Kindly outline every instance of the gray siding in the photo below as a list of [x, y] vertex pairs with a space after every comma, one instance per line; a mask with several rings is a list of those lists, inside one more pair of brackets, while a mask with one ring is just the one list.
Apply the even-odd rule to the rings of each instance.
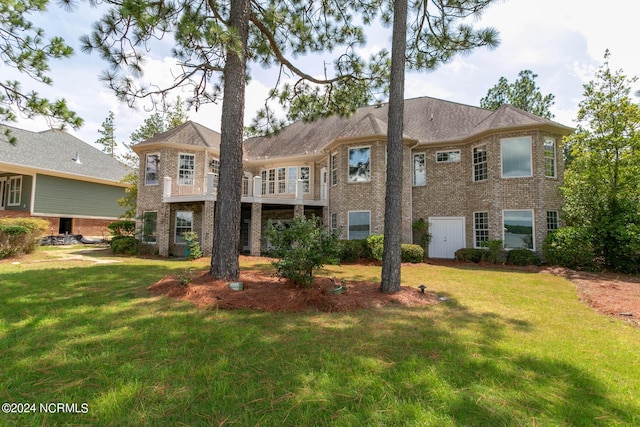
[[125, 196], [125, 188], [101, 184], [84, 182], [61, 178], [38, 174], [36, 180], [34, 212], [44, 214], [53, 214], [61, 216], [85, 216], [105, 218], [117, 218], [124, 213], [125, 209], [117, 204], [117, 200]]

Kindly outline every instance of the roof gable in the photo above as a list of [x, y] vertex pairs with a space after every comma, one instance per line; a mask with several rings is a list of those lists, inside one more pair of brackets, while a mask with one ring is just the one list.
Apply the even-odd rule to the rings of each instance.
[[192, 121], [188, 121], [175, 128], [154, 136], [151, 138], [137, 144], [133, 147], [134, 151], [145, 146], [162, 143], [169, 143], [188, 146], [211, 148], [219, 151], [220, 147], [220, 134], [206, 127]]
[[130, 169], [116, 159], [79, 139], [61, 130], [48, 130], [41, 132], [33, 132], [3, 125], [2, 128], [8, 128], [16, 141], [15, 145], [10, 144], [6, 136], [0, 134], [0, 164], [13, 165], [36, 170], [45, 174], [50, 173], [68, 175], [85, 178], [85, 180], [96, 180], [116, 182], [121, 181]]

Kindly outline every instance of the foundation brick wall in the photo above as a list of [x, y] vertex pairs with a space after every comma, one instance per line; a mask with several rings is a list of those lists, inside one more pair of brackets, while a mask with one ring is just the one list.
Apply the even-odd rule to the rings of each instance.
[[[72, 234], [76, 235], [80, 234], [86, 237], [99, 238], [108, 238], [110, 233], [107, 225], [119, 219], [105, 219], [83, 218], [72, 218]], [[36, 216], [32, 216], [29, 212], [21, 211], [16, 211], [2, 210], [0, 213], [0, 218], [37, 218], [46, 220], [49, 224], [48, 231], [44, 234], [48, 235], [50, 234], [59, 235], [60, 217]]]

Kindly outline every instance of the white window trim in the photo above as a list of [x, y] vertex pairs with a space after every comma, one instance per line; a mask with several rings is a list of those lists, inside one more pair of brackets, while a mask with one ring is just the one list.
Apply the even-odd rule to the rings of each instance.
[[[502, 212], [502, 241], [506, 246], [505, 233], [505, 223], [504, 225], [505, 212], [530, 212], [532, 221], [532, 246], [531, 251], [536, 251], [536, 242], [535, 235], [536, 237], [535, 217], [535, 213], [533, 209], [503, 209]], [[515, 249], [519, 248], [508, 248], [505, 246], [505, 250]], [[529, 249], [528, 247], [524, 249]]]
[[337, 185], [338, 179], [338, 168], [337, 163], [338, 153], [337, 151], [335, 152], [330, 153], [329, 160], [329, 178], [330, 186], [334, 186]]
[[[488, 181], [488, 174], [489, 176], [488, 170], [489, 156], [488, 152], [487, 143], [483, 143], [471, 147], [471, 178], [472, 182], [484, 182]], [[475, 159], [474, 150], [483, 147], [486, 154], [486, 159], [484, 163], [487, 165], [487, 177], [483, 179], [475, 180], [475, 169], [476, 163], [474, 163]]]
[[[22, 192], [24, 180], [22, 175], [17, 176], [10, 176], [7, 181], [6, 194], [7, 192], [6, 201], [7, 201], [6, 206], [20, 206], [22, 198]], [[12, 183], [19, 180], [19, 188], [18, 188], [12, 192]], [[12, 199], [13, 195], [17, 195], [17, 198]]]
[[[439, 150], [441, 151], [436, 151], [435, 160], [436, 158], [436, 163], [460, 163], [461, 161], [462, 153], [461, 155], [461, 150]], [[458, 155], [458, 160], [447, 160], [439, 161], [438, 158], [438, 154], [440, 154], [441, 153], [457, 153]]]
[[[370, 183], [373, 172], [372, 167], [373, 166], [372, 157], [373, 150], [371, 145], [364, 145], [360, 146], [355, 146], [347, 147], [347, 184], [363, 184]], [[351, 181], [350, 178], [349, 165], [350, 151], [353, 150], [368, 148], [369, 150], [369, 181]]]
[[[529, 178], [533, 176], [533, 159], [532, 140], [531, 136], [525, 135], [526, 136], [513, 137], [500, 139], [500, 164], [501, 178], [506, 179], [510, 179]], [[514, 176], [504, 176], [503, 153], [503, 142], [511, 140], [520, 140], [525, 138], [529, 140], [529, 159], [530, 171], [528, 175]]]
[[[550, 178], [555, 179], [557, 178], [557, 146], [556, 139], [547, 137], [544, 140], [543, 146], [544, 172], [546, 178]], [[553, 175], [547, 175], [546, 166], [546, 160], [552, 157], [548, 157], [544, 154], [546, 153], [545, 146], [547, 142], [553, 142]]]
[[369, 210], [355, 210], [351, 211], [347, 211], [347, 240], [351, 240], [350, 235], [350, 214], [353, 213], [368, 213], [369, 215], [369, 237], [371, 234], [371, 229], [372, 231], [371, 222], [371, 211]]
[[[413, 153], [412, 156], [412, 186], [417, 187], [422, 187], [426, 186], [426, 161], [427, 159], [426, 152], [421, 152], [417, 153]], [[424, 160], [424, 170], [421, 171], [424, 177], [424, 184], [416, 184], [416, 180], [415, 157], [417, 156], [422, 156]]]
[[179, 210], [181, 211], [176, 211], [175, 215], [174, 232], [174, 244], [179, 245], [186, 245], [186, 242], [179, 242], [178, 239], [178, 234], [177, 230], [178, 226], [177, 222], [178, 218], [178, 214], [183, 212], [190, 213], [191, 215], [191, 227], [189, 231], [193, 231], [194, 227], [194, 223], [195, 219], [193, 211], [185, 211]]
[[[188, 153], [180, 152], [182, 153], [178, 153], [178, 160], [177, 177], [177, 181], [179, 185], [184, 185], [191, 186], [195, 185], [195, 179], [196, 173], [195, 175], [196, 167], [196, 155], [192, 153]], [[181, 169], [180, 168], [181, 164], [180, 160], [181, 156], [186, 156], [193, 157], [193, 167], [192, 172], [191, 183], [189, 184], [183, 183], [181, 182], [180, 173]]]
[[[147, 186], [153, 186], [160, 185], [160, 180], [161, 182], [160, 175], [159, 165], [161, 157], [161, 156], [159, 152], [153, 152], [151, 153], [146, 153], [145, 155], [144, 172], [144, 185]], [[156, 183], [149, 183], [147, 180], [147, 173], [148, 157], [151, 156], [157, 156], [159, 160], [158, 163], [157, 167], [158, 167], [157, 171], [158, 179]]]

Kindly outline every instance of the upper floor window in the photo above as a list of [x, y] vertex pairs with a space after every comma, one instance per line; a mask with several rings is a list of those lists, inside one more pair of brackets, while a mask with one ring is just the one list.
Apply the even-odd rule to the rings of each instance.
[[8, 206], [16, 206], [20, 205], [21, 201], [22, 181], [22, 176], [13, 176], [9, 178], [8, 194], [7, 203]]
[[453, 150], [449, 151], [442, 151], [436, 152], [436, 162], [438, 163], [455, 162], [460, 162], [461, 160], [461, 154], [460, 150]]
[[298, 180], [302, 180], [303, 184], [303, 193], [310, 193], [310, 166], [290, 166], [261, 170], [262, 186], [262, 195], [273, 194], [295, 194], [297, 186]]
[[159, 185], [159, 173], [160, 153], [151, 153], [146, 155], [145, 162], [145, 185]]
[[354, 183], [357, 182], [369, 182], [371, 177], [370, 173], [371, 147], [359, 147], [357, 148], [350, 148], [348, 152], [348, 182]]
[[195, 165], [195, 155], [191, 154], [179, 154], [178, 180], [179, 185], [193, 185], [194, 181]]
[[544, 144], [544, 157], [545, 175], [546, 177], [555, 178], [556, 176], [556, 144], [554, 139], [545, 139]]
[[338, 175], [337, 170], [337, 151], [336, 153], [332, 153], [330, 157], [330, 162], [331, 180], [330, 182], [332, 186], [337, 184], [337, 179]]
[[413, 155], [413, 186], [422, 186], [426, 185], [426, 153], [417, 153]]
[[209, 161], [209, 172], [214, 174], [214, 181], [213, 185], [215, 189], [218, 187], [219, 178], [220, 164], [219, 160], [214, 158]]
[[302, 181], [303, 185], [303, 193], [309, 193], [310, 191], [310, 168], [307, 166], [304, 166], [300, 167], [300, 180]]
[[486, 145], [475, 147], [473, 149], [473, 182], [482, 181], [488, 179], [488, 167]]
[[277, 183], [278, 193], [285, 193], [287, 190], [287, 179], [286, 177], [287, 173], [287, 169], [284, 167], [279, 167], [281, 168], [277, 168]]
[[529, 210], [505, 210], [503, 213], [503, 240], [505, 247], [509, 249], [520, 248], [524, 248], [534, 250], [534, 244], [533, 240], [534, 232], [533, 211]]
[[531, 137], [527, 137], [506, 138], [501, 140], [502, 177], [507, 178], [532, 177]]

